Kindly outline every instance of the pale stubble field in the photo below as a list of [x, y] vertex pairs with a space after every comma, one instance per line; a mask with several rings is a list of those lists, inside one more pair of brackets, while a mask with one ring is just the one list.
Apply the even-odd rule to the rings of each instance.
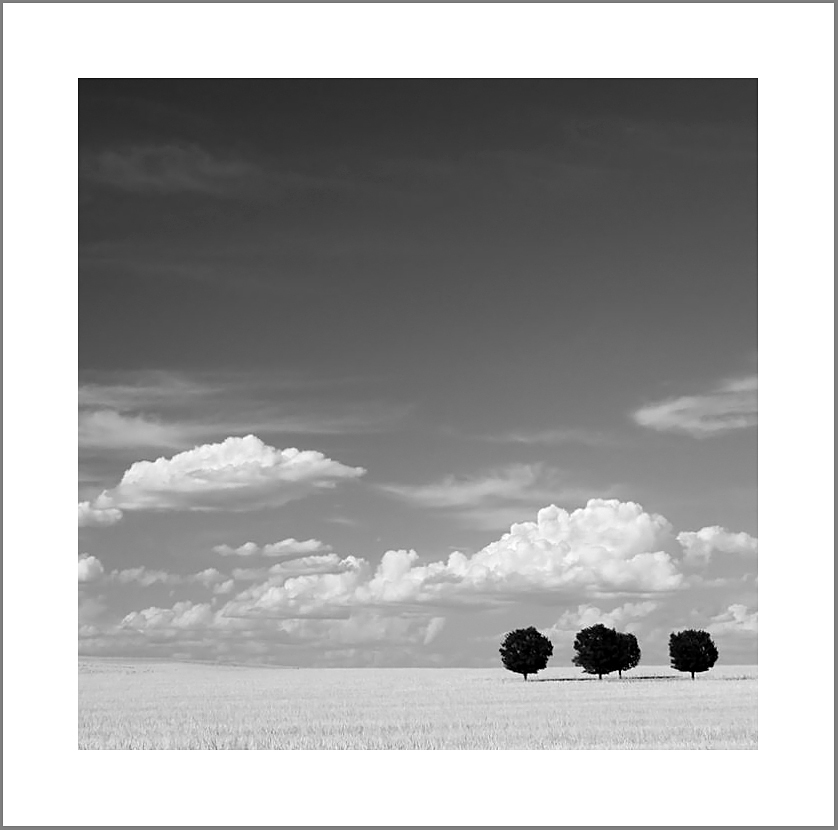
[[301, 669], [237, 667], [196, 664], [79, 660], [79, 749], [700, 749], [757, 749], [757, 667], [718, 667], [694, 680], [667, 667], [640, 667], [624, 677], [589, 678], [576, 669], [549, 669], [526, 681], [501, 669]]

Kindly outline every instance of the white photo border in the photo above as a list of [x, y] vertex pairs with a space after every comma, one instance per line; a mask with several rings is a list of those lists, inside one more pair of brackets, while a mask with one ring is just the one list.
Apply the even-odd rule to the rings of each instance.
[[[165, 3], [43, 4], [4, 4], [4, 361], [6, 486], [4, 496], [4, 825], [16, 826], [192, 825], [205, 826], [436, 826], [666, 826], [671, 825], [832, 826], [833, 344], [833, 5], [824, 3], [400, 4]], [[94, 77], [547, 77], [743, 77], [759, 79], [760, 558], [760, 747], [757, 752], [663, 756], [630, 750], [580, 754], [472, 751], [468, 755], [360, 752], [357, 759], [332, 751], [285, 754], [104, 754], [77, 750], [76, 567], [68, 547], [75, 532], [77, 356], [77, 79]], [[28, 553], [35, 546], [49, 548], [49, 572], [33, 571]]]

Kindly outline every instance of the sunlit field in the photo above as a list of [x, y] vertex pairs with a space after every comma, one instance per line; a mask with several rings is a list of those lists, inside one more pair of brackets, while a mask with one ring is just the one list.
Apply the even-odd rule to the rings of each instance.
[[79, 660], [79, 749], [726, 749], [757, 749], [757, 667], [718, 667], [694, 680], [667, 667], [639, 667], [620, 680], [615, 674], [599, 681], [573, 669], [549, 669], [527, 680], [500, 669], [294, 669]]

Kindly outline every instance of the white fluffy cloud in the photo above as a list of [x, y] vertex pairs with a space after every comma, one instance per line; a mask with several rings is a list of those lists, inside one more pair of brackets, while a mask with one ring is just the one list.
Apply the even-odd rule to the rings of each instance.
[[228, 578], [215, 568], [208, 568], [190, 576], [190, 580], [195, 583], [201, 584], [207, 587], [212, 587], [226, 580]]
[[110, 507], [95, 507], [88, 501], [78, 503], [78, 527], [100, 527], [112, 525], [121, 520], [123, 515], [122, 511], [116, 508]]
[[140, 611], [132, 612], [125, 617], [122, 622], [123, 627], [139, 630], [160, 629], [196, 629], [205, 628], [213, 623], [214, 613], [210, 604], [206, 603], [194, 603], [185, 601], [176, 603], [172, 608], [161, 608], [153, 606]]
[[480, 598], [504, 598], [536, 591], [612, 593], [672, 591], [680, 587], [683, 578], [672, 559], [659, 547], [671, 534], [671, 526], [662, 516], [646, 513], [639, 505], [611, 500], [591, 500], [587, 506], [569, 513], [553, 505], [538, 512], [537, 521], [513, 525], [509, 533], [470, 557], [460, 552], [452, 553], [447, 560], [421, 564], [416, 551], [387, 551], [376, 569], [365, 559], [347, 557], [339, 562], [340, 571], [270, 579], [248, 589], [232, 599], [225, 611], [233, 616], [282, 614], [303, 616], [356, 607], [374, 607], [468, 603]]
[[137, 462], [126, 471], [117, 487], [103, 492], [92, 504], [92, 510], [246, 510], [279, 506], [313, 492], [334, 487], [338, 482], [358, 478], [366, 472], [363, 468], [346, 466], [315, 451], [303, 451], [293, 448], [278, 450], [264, 443], [253, 434], [243, 437], [230, 437], [220, 443], [203, 445], [167, 458]]
[[314, 574], [340, 573], [347, 569], [352, 558], [342, 559], [335, 553], [301, 557], [275, 564], [267, 571], [270, 576], [294, 576]]
[[78, 583], [88, 583], [97, 581], [104, 575], [104, 568], [101, 562], [94, 556], [87, 554], [80, 554], [78, 557]]
[[[97, 633], [102, 649], [117, 647], [106, 642], [109, 636], [142, 652], [151, 642], [174, 653], [243, 655], [253, 643], [283, 646], [310, 645], [340, 662], [341, 649], [370, 649], [365, 659], [399, 659], [434, 642], [446, 625], [445, 609], [477, 609], [532, 601], [569, 607], [546, 633], [556, 638], [567, 638], [580, 628], [600, 622], [620, 629], [647, 633], [655, 618], [670, 617], [670, 610], [687, 608], [708, 585], [694, 568], [707, 562], [716, 550], [743, 554], [756, 551], [756, 540], [715, 526], [676, 535], [665, 517], [645, 511], [638, 503], [594, 498], [572, 512], [553, 505], [538, 511], [535, 521], [513, 524], [507, 533], [474, 554], [455, 552], [446, 558], [429, 561], [410, 550], [388, 550], [379, 561], [352, 556], [341, 557], [318, 540], [289, 538], [267, 545], [220, 546], [226, 562], [243, 565], [230, 571], [213, 567], [189, 575], [141, 567], [106, 572], [94, 557], [79, 558], [79, 581], [95, 580], [97, 585], [172, 586], [204, 590], [206, 601], [184, 600], [167, 607], [153, 606], [127, 614], [110, 634]], [[743, 605], [730, 605], [726, 612], [700, 624], [714, 632], [755, 631], [757, 617]], [[685, 556], [670, 557], [680, 542]]]
[[[382, 615], [369, 610], [360, 609], [341, 618], [331, 617], [288, 618], [280, 619], [238, 618], [214, 610], [209, 603], [178, 602], [169, 608], [151, 607], [130, 613], [123, 618], [118, 628], [120, 632], [141, 634], [151, 639], [172, 640], [183, 634], [193, 638], [203, 632], [206, 637], [216, 636], [233, 637], [246, 644], [255, 634], [262, 635], [269, 632], [274, 643], [289, 645], [305, 645], [309, 648], [339, 648], [365, 646], [429, 645], [445, 626], [445, 617], [402, 617]], [[216, 646], [224, 645], [222, 640], [216, 642]]]
[[720, 634], [735, 633], [733, 634], [749, 633], [756, 634], [758, 629], [758, 610], [750, 613], [744, 604], [731, 604], [727, 610], [718, 615], [713, 617], [711, 622], [706, 629], [711, 633]]
[[659, 603], [652, 601], [646, 601], [637, 603], [627, 603], [617, 607], [608, 612], [603, 612], [597, 607], [587, 604], [580, 604], [576, 610], [569, 610], [564, 612], [553, 626], [545, 632], [549, 635], [568, 635], [582, 629], [599, 623], [619, 630], [649, 615], [659, 607]]
[[145, 588], [157, 584], [170, 586], [196, 584], [211, 588], [227, 580], [227, 576], [214, 568], [209, 568], [193, 574], [176, 574], [161, 570], [151, 569], [142, 566], [131, 568], [111, 571], [106, 578], [111, 582], [124, 585], [135, 584]]
[[213, 586], [212, 590], [215, 595], [224, 595], [232, 593], [235, 589], [236, 583], [234, 579], [230, 578]]
[[158, 570], [141, 567], [132, 568], [113, 571], [108, 574], [109, 581], [120, 584], [136, 584], [146, 588], [156, 584], [169, 585], [177, 585], [182, 584], [184, 580], [181, 576]]
[[633, 414], [634, 419], [639, 425], [660, 431], [684, 432], [698, 439], [733, 430], [755, 426], [757, 422], [757, 400], [758, 384], [756, 375], [727, 381], [706, 394], [677, 397], [648, 404]]
[[252, 582], [272, 577], [274, 582], [279, 582], [288, 577], [313, 574], [340, 573], [351, 568], [353, 562], [358, 561], [351, 557], [342, 560], [337, 554], [331, 553], [309, 556], [298, 556], [284, 560], [270, 567], [233, 568], [231, 576], [237, 582]]
[[684, 549], [684, 560], [690, 564], [704, 565], [708, 563], [714, 552], [746, 555], [757, 554], [758, 546], [758, 540], [745, 532], [733, 533], [719, 526], [708, 526], [696, 531], [686, 531], [678, 534], [677, 539]]
[[331, 547], [316, 539], [311, 539], [300, 541], [293, 538], [288, 538], [281, 541], [261, 546], [252, 542], [245, 543], [235, 548], [225, 544], [213, 547], [213, 551], [221, 556], [230, 557], [250, 557], [295, 558], [321, 552], [330, 552]]

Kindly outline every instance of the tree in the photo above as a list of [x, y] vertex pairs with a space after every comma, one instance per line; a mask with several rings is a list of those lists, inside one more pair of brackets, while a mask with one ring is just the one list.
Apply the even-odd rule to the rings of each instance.
[[533, 627], [518, 629], [506, 634], [499, 650], [504, 667], [513, 672], [522, 674], [526, 682], [528, 674], [534, 674], [546, 667], [547, 663], [553, 652], [553, 646], [550, 640]]
[[574, 643], [574, 648], [577, 652], [572, 661], [574, 665], [580, 666], [585, 673], [594, 674], [601, 680], [603, 675], [620, 669], [620, 641], [616, 631], [600, 623], [584, 629], [577, 633]]
[[674, 632], [670, 634], [669, 644], [671, 667], [679, 671], [689, 671], [694, 681], [696, 672], [704, 672], [713, 667], [718, 658], [718, 649], [707, 631], [690, 629], [679, 632]]
[[641, 653], [635, 634], [627, 633], [617, 632], [619, 648], [619, 657], [617, 670], [622, 678], [622, 671], [632, 669], [640, 663]]

